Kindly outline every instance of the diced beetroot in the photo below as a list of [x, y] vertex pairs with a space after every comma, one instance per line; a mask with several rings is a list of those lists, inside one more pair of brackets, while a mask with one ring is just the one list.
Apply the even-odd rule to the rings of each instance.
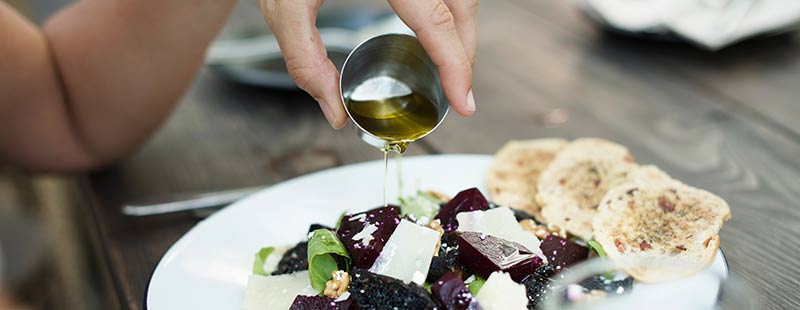
[[352, 301], [348, 299], [348, 300], [337, 301], [333, 298], [321, 296], [310, 296], [298, 295], [293, 302], [289, 310], [346, 310], [351, 307]]
[[394, 231], [400, 221], [399, 210], [395, 205], [373, 209], [365, 212], [354, 214], [344, 216], [337, 231], [338, 236], [350, 255], [354, 266], [358, 268], [370, 268], [381, 252], [385, 244]]
[[557, 271], [585, 260], [588, 258], [588, 248], [580, 245], [570, 240], [562, 238], [552, 234], [546, 236], [540, 245], [540, 248], [549, 261], [550, 265], [554, 266]]
[[448, 273], [432, 284], [431, 291], [434, 296], [446, 310], [478, 310], [482, 309], [463, 281], [460, 276], [454, 273]]
[[551, 265], [545, 265], [540, 267], [531, 275], [523, 280], [522, 283], [526, 288], [526, 293], [528, 300], [528, 309], [540, 309], [540, 304], [548, 298], [550, 292], [554, 287], [551, 281], [551, 277], [555, 271]]
[[476, 188], [472, 188], [460, 192], [446, 204], [441, 209], [434, 219], [438, 219], [441, 221], [441, 225], [445, 232], [455, 231], [458, 227], [458, 223], [456, 216], [459, 212], [464, 212], [488, 209], [488, 202], [481, 192]]
[[462, 232], [459, 236], [459, 261], [466, 266], [484, 278], [488, 278], [491, 273], [497, 271], [502, 271], [510, 274], [512, 279], [519, 282], [532, 273], [543, 264], [543, 260], [538, 256], [526, 248], [521, 244], [492, 236], [476, 232]]

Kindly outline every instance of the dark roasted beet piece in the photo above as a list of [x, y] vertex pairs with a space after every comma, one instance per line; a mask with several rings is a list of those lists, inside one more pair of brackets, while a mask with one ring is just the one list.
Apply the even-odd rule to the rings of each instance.
[[365, 212], [354, 214], [344, 216], [337, 232], [338, 236], [350, 255], [354, 266], [358, 268], [370, 268], [399, 223], [400, 222], [399, 209], [394, 206], [375, 208]]
[[293, 302], [289, 310], [346, 310], [351, 307], [352, 301], [348, 299], [336, 302], [334, 298], [319, 296], [308, 296], [298, 295]]
[[318, 229], [324, 229], [333, 231], [335, 229], [321, 224], [315, 224], [317, 223], [313, 224], [312, 224], [309, 226], [308, 233], [310, 233]]
[[464, 212], [488, 209], [488, 202], [482, 194], [477, 188], [472, 188], [460, 192], [446, 204], [441, 209], [434, 219], [438, 219], [441, 221], [441, 225], [445, 232], [450, 232], [455, 231], [458, 227], [458, 223], [456, 216], [459, 212]]
[[632, 287], [633, 283], [633, 278], [629, 277], [619, 280], [607, 280], [602, 276], [597, 276], [588, 278], [580, 282], [579, 284], [588, 290], [601, 290], [613, 294], [629, 292]]
[[351, 275], [349, 289], [350, 295], [349, 300], [352, 300], [356, 309], [436, 309], [436, 305], [434, 301], [425, 289], [413, 283], [407, 285], [402, 281], [389, 277], [376, 274], [363, 269], [353, 269]]
[[438, 255], [432, 258], [426, 282], [432, 283], [436, 281], [447, 273], [454, 272], [463, 276], [467, 276], [468, 275], [464, 272], [466, 268], [458, 260], [458, 233], [454, 232], [452, 233], [445, 233], [441, 239], [441, 245], [439, 249]]
[[528, 309], [538, 309], [542, 300], [545, 300], [549, 291], [553, 289], [553, 283], [552, 285], [553, 278], [558, 278], [562, 276], [556, 274], [557, 270], [551, 265], [544, 265], [537, 268], [535, 272], [521, 282], [526, 288], [526, 293], [528, 300]]
[[443, 309], [450, 310], [478, 310], [482, 309], [475, 298], [471, 293], [459, 275], [454, 273], [448, 273], [432, 284], [431, 289], [431, 293], [439, 302]]
[[544, 265], [537, 268], [534, 273], [542, 277], [547, 278], [552, 278], [556, 274], [558, 270], [556, 270], [553, 266], [548, 264], [549, 265]]
[[274, 275], [288, 274], [303, 270], [308, 270], [307, 250], [308, 242], [299, 242], [296, 246], [284, 253], [277, 266], [276, 270], [271, 274]]
[[476, 232], [462, 232], [459, 236], [459, 261], [466, 266], [484, 278], [488, 278], [491, 273], [497, 271], [508, 272], [512, 279], [519, 282], [536, 270], [536, 268], [543, 264], [543, 260], [522, 245], [517, 243], [492, 236]]
[[429, 268], [428, 274], [426, 278], [426, 282], [431, 283], [435, 282], [440, 277], [448, 273], [455, 271], [448, 267], [448, 263], [446, 258], [438, 256], [434, 256], [431, 261], [431, 264]]
[[570, 240], [559, 237], [549, 233], [540, 244], [540, 248], [545, 256], [547, 257], [549, 264], [554, 266], [556, 270], [560, 270], [564, 268], [580, 262], [586, 260], [589, 252], [587, 247], [582, 246]]
[[540, 304], [546, 297], [548, 293], [552, 288], [550, 279], [538, 273], [534, 273], [522, 281], [522, 283], [526, 288], [526, 293], [528, 300], [528, 309], [538, 309]]

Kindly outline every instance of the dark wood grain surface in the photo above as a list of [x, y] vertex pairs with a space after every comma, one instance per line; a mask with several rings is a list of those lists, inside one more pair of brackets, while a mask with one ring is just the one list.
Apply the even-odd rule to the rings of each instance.
[[[492, 153], [508, 140], [555, 136], [570, 138], [593, 136], [607, 138], [628, 146], [641, 163], [654, 164], [686, 183], [707, 189], [727, 199], [734, 215], [722, 231], [722, 245], [733, 271], [754, 286], [765, 309], [800, 308], [800, 267], [797, 260], [800, 246], [800, 138], [800, 36], [786, 35], [742, 43], [718, 53], [709, 53], [681, 44], [641, 41], [605, 33], [583, 17], [566, 1], [543, 1], [496, 0], [481, 3], [478, 54], [474, 85], [479, 112], [472, 118], [449, 117], [439, 129], [409, 151], [413, 154], [438, 153]], [[135, 156], [88, 178], [84, 185], [93, 202], [92, 206], [123, 308], [142, 309], [146, 286], [153, 268], [168, 247], [198, 220], [188, 213], [142, 218], [123, 217], [119, 205], [130, 200], [152, 199], [179, 192], [217, 190], [269, 184], [328, 167], [380, 158], [380, 153], [358, 140], [352, 128], [331, 131], [314, 102], [304, 94], [242, 87], [224, 81], [203, 71], [175, 114], [157, 136]]]

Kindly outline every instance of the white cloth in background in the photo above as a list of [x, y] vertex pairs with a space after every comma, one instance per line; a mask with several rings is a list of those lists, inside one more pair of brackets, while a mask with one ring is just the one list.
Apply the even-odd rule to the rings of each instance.
[[583, 4], [605, 22], [616, 28], [634, 32], [646, 31], [653, 32], [671, 32], [707, 49], [716, 50], [746, 38], [757, 35], [791, 30], [800, 26], [800, 0], [583, 0]]

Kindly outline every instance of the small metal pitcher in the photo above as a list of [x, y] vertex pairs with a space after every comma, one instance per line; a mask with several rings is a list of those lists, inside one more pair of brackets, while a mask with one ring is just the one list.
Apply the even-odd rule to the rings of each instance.
[[389, 148], [389, 142], [369, 132], [353, 118], [347, 104], [349, 99], [359, 87], [368, 89], [372, 96], [382, 96], [388, 98], [395, 96], [397, 91], [412, 91], [425, 97], [435, 104], [438, 116], [436, 125], [418, 140], [436, 129], [441, 124], [449, 110], [449, 103], [441, 86], [438, 70], [415, 36], [404, 34], [385, 34], [373, 37], [359, 44], [348, 56], [341, 70], [340, 83], [340, 95], [348, 115], [358, 129], [359, 135], [366, 143], [381, 149]]

